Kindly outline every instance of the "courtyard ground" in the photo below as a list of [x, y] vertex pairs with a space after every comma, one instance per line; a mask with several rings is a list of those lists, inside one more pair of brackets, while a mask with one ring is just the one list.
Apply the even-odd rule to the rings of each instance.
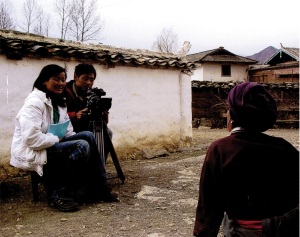
[[[193, 129], [193, 142], [192, 146], [170, 154], [169, 156], [150, 159], [120, 161], [126, 179], [124, 185], [117, 179], [111, 179], [113, 190], [120, 195], [120, 203], [100, 203], [81, 206], [80, 212], [66, 213], [57, 211], [48, 207], [42, 187], [40, 193], [41, 198], [39, 202], [32, 202], [30, 178], [27, 174], [7, 179], [2, 189], [2, 197], [0, 201], [0, 237], [23, 236], [38, 237], [49, 236], [53, 237], [57, 236], [116, 237], [181, 237], [192, 236], [198, 193], [199, 174], [206, 150], [211, 142], [228, 134], [227, 129], [212, 129], [203, 127]], [[299, 129], [274, 129], [268, 131], [267, 134], [283, 137], [299, 149]], [[111, 161], [108, 165], [108, 171], [112, 176], [116, 173]]]

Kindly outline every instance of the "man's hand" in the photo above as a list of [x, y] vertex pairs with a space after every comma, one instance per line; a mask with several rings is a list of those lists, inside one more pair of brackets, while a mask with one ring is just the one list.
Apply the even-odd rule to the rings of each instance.
[[79, 120], [87, 116], [88, 114], [88, 108], [84, 108], [86, 109], [81, 110], [76, 113], [76, 118]]
[[109, 121], [109, 112], [107, 111], [103, 111], [102, 113], [104, 120], [106, 123], [107, 125]]

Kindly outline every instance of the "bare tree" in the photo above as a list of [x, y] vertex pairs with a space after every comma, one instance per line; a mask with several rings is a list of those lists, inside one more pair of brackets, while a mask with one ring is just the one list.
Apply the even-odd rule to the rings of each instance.
[[55, 3], [55, 7], [59, 16], [59, 20], [60, 38], [62, 39], [66, 39], [66, 36], [71, 26], [71, 16], [73, 9], [72, 1], [70, 0], [56, 0]]
[[34, 24], [38, 18], [39, 16], [40, 8], [37, 4], [35, 0], [26, 0], [23, 5], [23, 13], [24, 19], [25, 19], [23, 23], [24, 27], [21, 27], [22, 29], [23, 30], [27, 32], [27, 33], [31, 31], [34, 26]]
[[8, 0], [3, 0], [5, 1], [1, 1], [0, 6], [0, 29], [6, 29], [4, 30], [14, 29], [15, 27], [15, 25], [12, 16], [13, 8], [12, 3]]
[[49, 14], [46, 14], [45, 20], [46, 19], [44, 23], [44, 34], [45, 36], [49, 36], [49, 32], [51, 27], [51, 19]]
[[104, 22], [102, 21], [100, 17], [97, 13], [96, 0], [75, 0], [72, 9], [72, 13], [71, 17], [72, 21], [72, 25], [70, 28], [70, 32], [73, 37], [78, 41], [82, 41], [81, 42], [85, 41], [94, 40], [100, 37], [100, 33], [104, 26]]
[[51, 22], [50, 19], [50, 15], [45, 13], [40, 7], [38, 7], [37, 14], [37, 21], [36, 21], [33, 29], [33, 33], [40, 35], [47, 36], [49, 36], [49, 31]]
[[156, 40], [153, 44], [152, 49], [155, 50], [160, 51], [158, 52], [174, 53], [177, 51], [178, 47], [178, 35], [173, 32], [172, 28], [163, 28], [160, 34], [160, 35], [157, 36]]

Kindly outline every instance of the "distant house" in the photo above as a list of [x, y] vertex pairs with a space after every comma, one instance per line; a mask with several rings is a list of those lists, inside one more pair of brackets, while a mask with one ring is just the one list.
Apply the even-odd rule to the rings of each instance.
[[153, 150], [173, 150], [190, 144], [192, 137], [191, 90], [191, 81], [190, 74], [196, 65], [175, 54], [158, 53], [146, 50], [135, 50], [116, 48], [111, 46], [87, 44], [71, 41], [67, 41], [14, 31], [0, 30], [0, 97], [1, 101], [0, 114], [1, 119], [0, 128], [1, 132], [0, 141], [0, 163], [8, 162], [10, 155], [10, 144], [14, 128], [14, 118], [21, 107], [26, 96], [31, 92], [34, 81], [43, 67], [48, 64], [57, 64], [67, 68], [68, 80], [73, 79], [74, 67], [80, 62], [92, 63], [98, 72], [94, 87], [103, 88], [107, 97], [112, 97], [112, 105], [110, 112], [109, 126], [113, 132], [113, 143], [120, 159], [137, 158], [145, 148]]
[[198, 53], [192, 54], [187, 55], [187, 60], [196, 64], [196, 68], [191, 78], [192, 80], [199, 81], [246, 81], [247, 77], [247, 70], [250, 65], [257, 63], [257, 61], [252, 59], [236, 55], [230, 52], [222, 47], [219, 48]]
[[281, 48], [274, 53], [263, 65], [254, 65], [249, 68], [248, 75], [248, 80], [251, 81], [257, 82], [274, 83], [279, 82], [277, 83], [286, 82], [299, 82], [299, 48], [293, 48], [283, 47], [281, 43]]

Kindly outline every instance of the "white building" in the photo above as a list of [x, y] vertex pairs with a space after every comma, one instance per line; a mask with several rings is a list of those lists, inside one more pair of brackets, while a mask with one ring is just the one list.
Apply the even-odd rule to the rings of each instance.
[[134, 158], [145, 148], [156, 150], [164, 149], [173, 150], [190, 144], [192, 138], [191, 89], [191, 80], [190, 75], [195, 65], [174, 54], [166, 54], [143, 50], [119, 49], [111, 46], [83, 44], [76, 42], [66, 41], [13, 31], [0, 30], [0, 97], [1, 101], [0, 114], [1, 121], [0, 126], [1, 133], [0, 142], [0, 162], [4, 164], [8, 163], [10, 158], [10, 146], [14, 128], [14, 120], [17, 113], [23, 104], [24, 99], [31, 92], [33, 84], [41, 69], [48, 64], [57, 64], [67, 68], [68, 80], [73, 79], [74, 67], [80, 62], [92, 63], [98, 71], [94, 86], [106, 90], [106, 97], [112, 97], [112, 106], [110, 110], [110, 118], [108, 126], [113, 130], [113, 143], [119, 159]]
[[258, 61], [236, 55], [226, 50], [222, 47], [219, 48], [198, 53], [192, 54], [187, 55], [187, 60], [195, 63], [197, 68], [194, 73], [191, 77], [192, 80], [199, 81], [214, 81], [218, 82], [225, 81], [247, 81], [247, 69], [250, 67], [248, 66], [254, 64]]

